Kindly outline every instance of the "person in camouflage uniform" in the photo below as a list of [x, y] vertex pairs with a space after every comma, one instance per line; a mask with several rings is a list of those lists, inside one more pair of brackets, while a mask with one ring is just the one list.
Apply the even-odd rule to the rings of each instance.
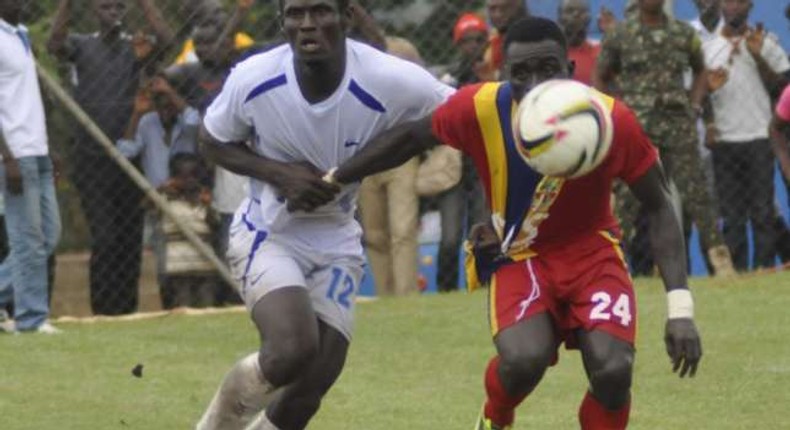
[[[734, 273], [729, 252], [716, 225], [716, 216], [697, 148], [696, 121], [702, 110], [701, 105], [706, 93], [706, 75], [700, 39], [694, 29], [687, 24], [669, 17], [663, 12], [664, 0], [638, 0], [638, 11], [616, 26], [604, 39], [593, 84], [600, 90], [609, 91], [615, 83], [622, 99], [632, 108], [651, 140], [658, 148], [666, 171], [677, 187], [682, 201], [687, 227], [692, 220], [698, 226], [703, 247], [707, 249], [714, 271], [720, 275]], [[636, 202], [625, 194], [617, 192], [617, 211], [623, 226], [624, 238], [629, 239], [633, 232], [637, 211]], [[683, 73], [689, 69], [693, 71], [694, 82], [690, 94], [684, 87]]]

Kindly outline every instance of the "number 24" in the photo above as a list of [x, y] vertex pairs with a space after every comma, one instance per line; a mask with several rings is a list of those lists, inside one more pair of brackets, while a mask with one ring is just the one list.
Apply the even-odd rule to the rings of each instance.
[[[336, 268], [332, 268], [332, 278], [327, 292], [326, 297], [336, 302], [347, 309], [351, 307], [351, 297], [355, 289], [353, 278], [349, 275], [344, 273], [341, 269], [334, 267]], [[342, 280], [343, 287], [338, 294], [337, 289]]]
[[595, 320], [610, 320], [612, 315], [620, 318], [621, 325], [628, 326], [632, 319], [632, 315], [630, 311], [630, 302], [629, 297], [625, 294], [621, 294], [616, 301], [609, 311], [610, 306], [612, 303], [612, 297], [606, 292], [599, 291], [593, 294], [591, 300], [595, 305], [590, 313], [590, 319]]

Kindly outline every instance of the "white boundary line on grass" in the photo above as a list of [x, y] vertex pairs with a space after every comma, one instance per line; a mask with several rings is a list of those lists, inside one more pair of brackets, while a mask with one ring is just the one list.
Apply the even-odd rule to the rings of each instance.
[[[68, 323], [89, 324], [103, 322], [117, 322], [145, 320], [176, 315], [198, 316], [243, 313], [248, 312], [244, 306], [231, 306], [233, 307], [211, 308], [205, 308], [201, 309], [191, 308], [181, 308], [165, 311], [141, 312], [127, 315], [115, 316], [99, 316], [81, 317], [63, 316], [52, 320], [56, 323]], [[376, 301], [377, 297], [363, 296], [356, 298], [356, 303], [366, 303]]]

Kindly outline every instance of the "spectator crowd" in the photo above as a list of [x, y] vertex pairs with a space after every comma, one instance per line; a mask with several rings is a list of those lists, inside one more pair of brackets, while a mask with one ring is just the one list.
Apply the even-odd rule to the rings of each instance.
[[[751, 19], [752, 0], [694, 0], [700, 16], [690, 23], [677, 20], [668, 13], [664, 0], [631, 0], [620, 22], [609, 10], [592, 11], [588, 0], [559, 0], [557, 17], [568, 41], [568, 55], [575, 63], [574, 78], [627, 102], [661, 155], [688, 239], [695, 225], [710, 274], [725, 277], [790, 261], [790, 231], [776, 204], [774, 173], [777, 158], [787, 187], [790, 182], [790, 153], [786, 140], [790, 111], [775, 108], [790, 79], [789, 57], [770, 30]], [[66, 72], [62, 76], [75, 100], [94, 124], [169, 202], [170, 208], [222, 257], [226, 250], [233, 213], [248, 193], [247, 180], [206, 162], [197, 147], [201, 118], [235, 64], [282, 42], [277, 40], [257, 41], [242, 31], [255, 0], [238, 0], [231, 12], [216, 0], [189, 0], [187, 26], [174, 30], [155, 0], [59, 0], [45, 46]], [[137, 311], [143, 249], [154, 252], [162, 308], [203, 307], [239, 303], [235, 291], [221, 280], [216, 270], [144, 194], [85, 124], [76, 122], [61, 154], [49, 150], [41, 91], [36, 76], [35, 51], [21, 19], [20, 2], [0, 0], [0, 125], [8, 254], [0, 268], [0, 328], [8, 329], [11, 314], [19, 331], [58, 331], [47, 323], [60, 225], [54, 182], [60, 156], [66, 160], [68, 177], [78, 194], [90, 235], [89, 288], [91, 309], [97, 315], [121, 315]], [[361, 188], [358, 213], [377, 293], [399, 295], [420, 291], [419, 222], [425, 212], [438, 212], [437, 291], [448, 292], [462, 288], [459, 272], [463, 241], [470, 226], [488, 219], [484, 193], [470, 160], [447, 148], [438, 148], [395, 169], [367, 178]], [[411, 40], [391, 34], [358, 1], [351, 1], [351, 37], [427, 68], [454, 87], [500, 79], [503, 43], [509, 24], [531, 12], [524, 0], [485, 0], [483, 10], [458, 10], [451, 33], [453, 57], [447, 64], [428, 64]], [[614, 188], [613, 200], [633, 274], [654, 274], [644, 215], [623, 187]], [[95, 30], [81, 33], [73, 29], [74, 15], [89, 8], [95, 19]], [[133, 7], [140, 12], [145, 24], [138, 29], [127, 28], [127, 12]], [[593, 40], [587, 32], [596, 24], [604, 37]]]

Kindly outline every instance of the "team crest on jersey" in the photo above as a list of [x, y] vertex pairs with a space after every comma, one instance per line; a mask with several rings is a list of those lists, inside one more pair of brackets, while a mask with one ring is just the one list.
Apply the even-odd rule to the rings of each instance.
[[521, 231], [518, 236], [513, 242], [510, 249], [511, 253], [519, 253], [525, 251], [533, 244], [538, 235], [539, 227], [549, 216], [550, 209], [558, 197], [566, 179], [554, 177], [544, 177], [537, 186], [534, 193], [528, 214], [522, 224]]

